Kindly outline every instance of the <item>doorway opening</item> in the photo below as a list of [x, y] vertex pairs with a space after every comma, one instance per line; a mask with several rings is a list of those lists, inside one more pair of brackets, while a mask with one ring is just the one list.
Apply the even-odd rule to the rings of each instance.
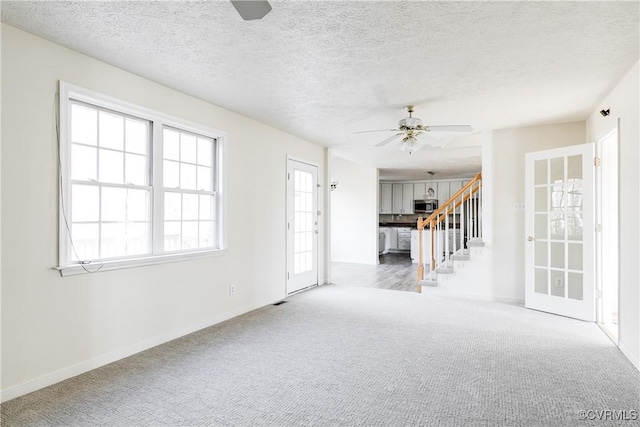
[[601, 231], [597, 250], [599, 258], [599, 271], [598, 278], [601, 295], [598, 310], [598, 322], [604, 330], [617, 345], [618, 341], [619, 274], [618, 270], [619, 250], [619, 226], [618, 138], [618, 126], [598, 141], [597, 145], [600, 161], [600, 165], [597, 183], [597, 190], [599, 194], [597, 207], [601, 226]]

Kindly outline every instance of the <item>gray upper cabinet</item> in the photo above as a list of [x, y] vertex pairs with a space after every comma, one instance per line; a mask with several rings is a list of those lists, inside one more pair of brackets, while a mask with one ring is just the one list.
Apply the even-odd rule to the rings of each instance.
[[387, 214], [392, 214], [392, 183], [380, 183], [380, 213]]
[[437, 183], [437, 192], [438, 206], [443, 206], [448, 200], [451, 194], [450, 193], [450, 183], [448, 182], [441, 182]]
[[391, 183], [392, 193], [392, 214], [413, 214], [413, 198], [414, 188], [412, 183]]
[[413, 199], [414, 191], [414, 184], [410, 183], [403, 184], [403, 195], [402, 214], [414, 214], [414, 197]]
[[414, 197], [413, 195], [414, 200], [422, 200], [427, 198], [426, 195], [426, 190], [427, 188], [426, 183], [414, 183]]

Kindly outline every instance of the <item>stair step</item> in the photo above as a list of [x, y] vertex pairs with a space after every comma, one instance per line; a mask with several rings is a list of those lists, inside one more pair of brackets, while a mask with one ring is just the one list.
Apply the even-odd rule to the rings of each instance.
[[441, 274], [453, 274], [453, 270], [454, 271], [452, 267], [440, 267], [436, 268], [436, 273]]
[[485, 246], [485, 242], [481, 240], [472, 240], [467, 242], [467, 245], [471, 247], [483, 247]]
[[466, 254], [454, 254], [450, 256], [450, 259], [453, 260], [462, 261], [466, 261], [470, 260], [470, 256], [467, 252]]
[[419, 281], [419, 283], [421, 286], [425, 286], [434, 287], [438, 286], [438, 284], [437, 280], [434, 280], [427, 279]]

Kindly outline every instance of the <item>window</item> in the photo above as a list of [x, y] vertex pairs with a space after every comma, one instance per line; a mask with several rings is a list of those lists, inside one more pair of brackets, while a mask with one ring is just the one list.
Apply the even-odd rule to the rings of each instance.
[[223, 133], [115, 100], [60, 82], [60, 154], [61, 192], [60, 271], [70, 274], [159, 262], [166, 260], [215, 253], [224, 249], [222, 226], [221, 156], [224, 137]]

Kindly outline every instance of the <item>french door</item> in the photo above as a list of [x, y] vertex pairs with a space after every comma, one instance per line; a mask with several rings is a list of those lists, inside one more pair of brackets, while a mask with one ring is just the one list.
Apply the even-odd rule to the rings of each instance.
[[525, 260], [525, 307], [588, 321], [595, 321], [594, 240], [595, 235], [594, 212], [594, 144], [585, 144], [530, 153], [525, 156], [526, 197], [525, 222], [526, 239]]
[[288, 158], [287, 165], [287, 273], [286, 292], [290, 294], [311, 286], [318, 284], [318, 189], [317, 180], [318, 170], [316, 166]]

